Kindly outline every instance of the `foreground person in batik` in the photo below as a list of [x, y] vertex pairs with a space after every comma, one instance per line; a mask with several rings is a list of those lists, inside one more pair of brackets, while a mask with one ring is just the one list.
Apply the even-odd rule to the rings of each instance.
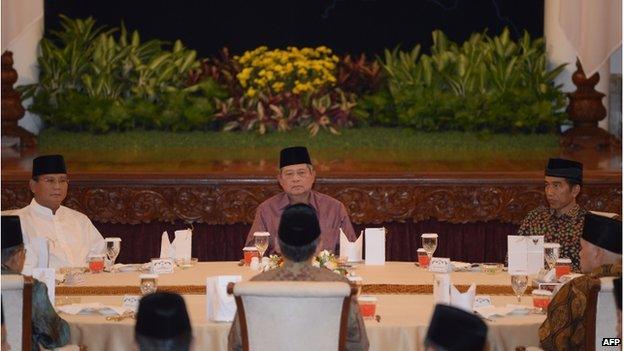
[[[304, 204], [294, 204], [286, 207], [283, 212], [278, 231], [278, 240], [284, 260], [284, 264], [276, 269], [259, 274], [250, 280], [255, 281], [337, 281], [349, 283], [348, 279], [325, 268], [319, 268], [312, 266], [311, 262], [317, 249], [321, 230], [316, 212], [312, 206]], [[369, 349], [369, 344], [364, 323], [360, 313], [357, 301], [353, 299], [350, 306], [347, 332], [346, 349], [352, 351]], [[228, 343], [228, 350], [235, 351], [243, 350], [238, 315], [236, 315], [229, 334]], [[310, 329], [317, 323], [322, 323], [322, 321], [310, 320]], [[297, 340], [295, 335], [292, 340]]]
[[[68, 323], [60, 318], [54, 309], [49, 299], [46, 285], [39, 281], [34, 279], [32, 290], [32, 350], [40, 350], [39, 345], [49, 349], [64, 346], [69, 342], [70, 336], [70, 331]], [[1, 274], [20, 274], [24, 265], [25, 253], [20, 225], [20, 219], [16, 216], [2, 216], [1, 221], [1, 251], [2, 261]]]
[[600, 286], [600, 277], [621, 276], [622, 244], [622, 225], [620, 221], [592, 214], [586, 214], [581, 241], [580, 261], [581, 271], [586, 274], [565, 283], [553, 298], [548, 307], [546, 319], [539, 329], [539, 337], [542, 348], [547, 351], [558, 350], [568, 350], [581, 351], [585, 350], [585, 333], [584, 322], [589, 293], [593, 286]]

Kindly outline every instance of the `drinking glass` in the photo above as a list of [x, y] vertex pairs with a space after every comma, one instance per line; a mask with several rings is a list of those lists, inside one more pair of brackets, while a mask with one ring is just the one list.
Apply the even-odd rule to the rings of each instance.
[[555, 266], [556, 262], [559, 257], [559, 254], [560, 244], [554, 243], [544, 243], [544, 254], [545, 260], [549, 270], [552, 270]]
[[437, 247], [438, 239], [438, 234], [434, 233], [425, 233], [421, 235], [422, 244], [423, 248], [427, 253], [430, 262], [433, 255]]
[[116, 258], [117, 258], [120, 252], [120, 246], [121, 238], [115, 237], [108, 237], [110, 238], [105, 238], [106, 246], [106, 254], [111, 270], [113, 266], [114, 266]]
[[140, 290], [142, 295], [146, 295], [157, 291], [157, 281], [158, 275], [154, 274], [141, 274], [140, 277]]
[[512, 288], [516, 295], [518, 299], [518, 303], [522, 302], [521, 301], [521, 298], [525, 291], [526, 291], [528, 284], [528, 276], [526, 275], [512, 275], [511, 278], [511, 284]]
[[269, 242], [269, 238], [270, 234], [267, 232], [255, 232], [254, 235], [254, 244], [257, 249], [259, 253], [259, 256], [261, 259], [268, 248]]

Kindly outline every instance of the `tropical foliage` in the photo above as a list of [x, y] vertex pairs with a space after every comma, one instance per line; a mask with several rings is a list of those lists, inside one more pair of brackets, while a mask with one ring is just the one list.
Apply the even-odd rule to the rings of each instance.
[[313, 136], [323, 129], [338, 135], [340, 128], [366, 126], [405, 127], [426, 131], [553, 132], [566, 117], [561, 111], [565, 101], [561, 88], [552, 83], [564, 66], [548, 70], [543, 39], [531, 39], [527, 33], [517, 41], [512, 40], [507, 29], [497, 37], [478, 32], [461, 44], [452, 42], [440, 31], [433, 31], [433, 46], [424, 54], [418, 45], [409, 51], [386, 50], [383, 56], [371, 61], [363, 55], [338, 57], [328, 47], [272, 49], [263, 46], [234, 57], [225, 48], [219, 56], [199, 60], [195, 51], [185, 48], [179, 39], [172, 44], [157, 40], [141, 41], [138, 31], [129, 33], [123, 24], [118, 28], [97, 27], [93, 18], [73, 19], [62, 17], [62, 29], [41, 40], [40, 79], [37, 84], [20, 87], [24, 98], [34, 97], [31, 110], [41, 115], [48, 126], [66, 130], [84, 130], [96, 133], [136, 129], [254, 131], [261, 134], [306, 127]]

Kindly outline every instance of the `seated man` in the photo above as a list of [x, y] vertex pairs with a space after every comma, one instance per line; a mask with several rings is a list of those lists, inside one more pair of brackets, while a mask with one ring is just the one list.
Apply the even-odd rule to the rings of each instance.
[[271, 197], [260, 204], [256, 211], [255, 218], [246, 240], [246, 246], [254, 246], [254, 232], [269, 232], [272, 236], [267, 253], [271, 254], [279, 250], [275, 236], [277, 232], [282, 213], [288, 205], [298, 203], [308, 204], [316, 210], [320, 224], [321, 233], [320, 237], [319, 250], [328, 250], [337, 254], [339, 247], [339, 236], [341, 228], [350, 240], [354, 241], [356, 237], [345, 207], [341, 202], [331, 197], [312, 190], [316, 175], [306, 147], [291, 147], [281, 150], [280, 157], [279, 171], [277, 179], [284, 192]]
[[547, 310], [547, 317], [539, 329], [539, 337], [542, 348], [547, 351], [554, 350], [584, 350], [585, 340], [584, 320], [587, 306], [587, 297], [592, 286], [600, 285], [600, 277], [621, 276], [622, 248], [622, 223], [616, 220], [596, 215], [590, 213], [586, 215], [581, 240], [580, 262], [581, 270], [585, 275], [571, 280], [562, 286], [550, 303]]
[[143, 297], [140, 301], [138, 311], [136, 316], [135, 333], [135, 340], [140, 351], [189, 351], [193, 339], [191, 326], [184, 300], [180, 295], [174, 293], [158, 292]]
[[[35, 279], [33, 284], [32, 293], [32, 350], [39, 350], [39, 345], [49, 349], [64, 346], [69, 342], [70, 333], [69, 324], [58, 316], [49, 300], [46, 285]], [[25, 253], [20, 226], [20, 219], [16, 216], [2, 216], [1, 223], [1, 259], [2, 263], [1, 270], [1, 274], [20, 274], [24, 265]]]
[[[312, 206], [304, 204], [294, 204], [286, 207], [282, 213], [278, 231], [278, 241], [284, 261], [283, 266], [260, 274], [250, 280], [255, 281], [337, 281], [349, 283], [348, 279], [325, 268], [315, 268], [311, 263], [319, 243], [320, 228], [316, 212]], [[368, 350], [369, 344], [364, 323], [356, 300], [351, 301], [347, 331], [346, 350]], [[228, 350], [242, 350], [242, 343], [238, 316], [236, 316], [229, 333], [228, 344]], [[311, 326], [319, 321], [310, 321]]]
[[487, 325], [475, 314], [447, 305], [438, 304], [435, 308], [427, 333], [425, 341], [425, 351], [483, 351], [487, 337], [488, 329]]
[[20, 216], [26, 249], [26, 262], [24, 274], [30, 274], [33, 267], [45, 267], [46, 263], [37, 263], [37, 255], [32, 244], [33, 238], [44, 238], [48, 239], [49, 257], [48, 267], [52, 268], [86, 266], [88, 254], [102, 254], [105, 249], [105, 243], [103, 237], [84, 214], [61, 205], [67, 194], [68, 186], [67, 173], [64, 160], [61, 155], [48, 155], [38, 157], [33, 160], [32, 178], [30, 182], [30, 188], [34, 195], [30, 204], [24, 208], [6, 213]]
[[539, 207], [528, 214], [519, 228], [518, 235], [544, 235], [544, 242], [560, 243], [560, 257], [572, 259], [572, 270], [579, 272], [579, 262], [580, 238], [583, 227], [584, 217], [587, 211], [577, 204], [576, 199], [581, 190], [583, 175], [583, 163], [562, 159], [550, 159], [545, 170], [545, 194], [549, 207]]

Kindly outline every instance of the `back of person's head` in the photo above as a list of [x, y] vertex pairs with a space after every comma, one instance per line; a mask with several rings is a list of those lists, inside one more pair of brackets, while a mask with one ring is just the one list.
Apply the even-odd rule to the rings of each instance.
[[2, 264], [8, 265], [11, 269], [15, 269], [21, 272], [21, 268], [17, 267], [23, 265], [23, 262], [14, 262], [15, 258], [15, 254], [19, 252], [24, 247], [20, 221], [20, 217], [13, 215], [3, 215], [0, 220], [1, 224], [1, 256]]
[[291, 205], [285, 208], [280, 220], [278, 232], [279, 243], [282, 255], [291, 261], [300, 262], [310, 259], [315, 254], [320, 233], [320, 227], [317, 215], [315, 209], [309, 205], [300, 203]]
[[[586, 243], [592, 244], [594, 248], [591, 251], [584, 249], [580, 251], [581, 261], [581, 268], [584, 272], [588, 272], [601, 265], [608, 264], [615, 264], [621, 262], [622, 248], [622, 221], [591, 213], [585, 214], [583, 230], [581, 237]], [[581, 242], [582, 246], [587, 244]]]
[[438, 304], [435, 308], [427, 333], [425, 341], [425, 348], [440, 351], [483, 351], [487, 336], [488, 328], [481, 318], [476, 315], [454, 307], [446, 305]]
[[135, 339], [139, 347], [139, 351], [186, 351], [190, 349], [192, 338], [192, 331], [185, 303], [182, 297], [176, 293], [158, 292], [143, 297], [140, 301], [136, 318], [135, 333]]

